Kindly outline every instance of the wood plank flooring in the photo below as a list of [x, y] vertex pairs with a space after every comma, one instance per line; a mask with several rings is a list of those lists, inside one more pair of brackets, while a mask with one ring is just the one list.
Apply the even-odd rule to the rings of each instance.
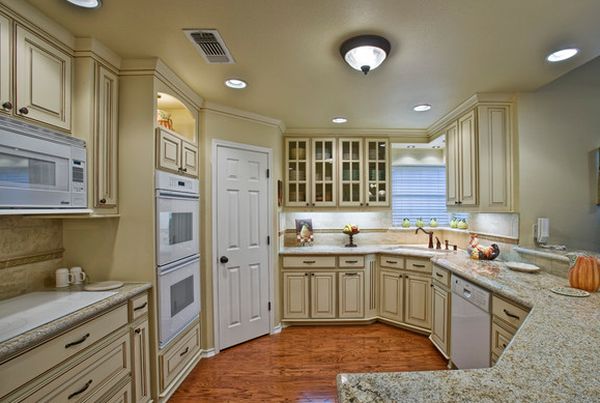
[[243, 401], [260, 402], [269, 401], [332, 402], [336, 400], [336, 377], [337, 373], [412, 371], [446, 369], [446, 361], [426, 337], [381, 323], [369, 325], [315, 326], [298, 326], [285, 328], [280, 334], [262, 337], [222, 351], [218, 356], [202, 360], [173, 395], [170, 402], [238, 402]]

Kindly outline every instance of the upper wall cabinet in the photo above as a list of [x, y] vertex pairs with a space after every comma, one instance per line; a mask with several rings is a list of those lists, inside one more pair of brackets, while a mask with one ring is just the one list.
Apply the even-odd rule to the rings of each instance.
[[345, 139], [339, 139], [339, 206], [363, 206], [363, 180], [364, 176], [363, 163], [363, 140], [359, 138], [351, 138]]
[[312, 174], [313, 172], [312, 181], [313, 186], [312, 189], [312, 207], [336, 206], [337, 201], [336, 176], [336, 140], [330, 138], [326, 139], [318, 138], [312, 140]]
[[73, 58], [68, 54], [44, 39], [17, 24], [16, 29], [15, 53], [16, 57], [16, 100], [15, 113], [20, 116], [70, 131], [71, 127], [71, 87]]
[[286, 167], [285, 178], [286, 182], [285, 195], [286, 206], [309, 206], [309, 189], [308, 180], [309, 176], [308, 172], [309, 164], [309, 144], [310, 140], [306, 138], [289, 138], [285, 140], [286, 158]]
[[11, 29], [11, 23], [9, 19], [0, 14], [0, 111], [8, 113], [12, 112], [13, 106], [11, 87], [11, 56], [12, 52], [10, 35]]
[[389, 139], [365, 139], [366, 149], [365, 161], [366, 169], [366, 206], [389, 206], [390, 200], [389, 155]]
[[173, 132], [165, 128], [161, 127], [157, 129], [157, 168], [163, 170], [194, 177], [198, 177], [198, 150], [197, 146], [188, 142]]

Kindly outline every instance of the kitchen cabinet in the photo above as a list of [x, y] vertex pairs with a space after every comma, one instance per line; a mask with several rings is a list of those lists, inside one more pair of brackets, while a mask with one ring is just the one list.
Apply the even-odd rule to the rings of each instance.
[[398, 322], [403, 322], [404, 282], [403, 274], [397, 270], [381, 269], [379, 272], [379, 279], [380, 283], [379, 287], [380, 299], [380, 317]]
[[146, 319], [131, 328], [131, 333], [132, 367], [133, 401], [139, 403], [151, 401], [150, 368], [149, 330], [148, 321]]
[[338, 286], [339, 284], [339, 318], [362, 318], [364, 315], [364, 307], [365, 303], [364, 296], [364, 273], [357, 271], [349, 271], [345, 272], [339, 273]]
[[359, 138], [342, 138], [338, 140], [339, 148], [338, 154], [339, 158], [339, 202], [339, 206], [363, 206], [363, 179], [364, 175], [363, 170], [363, 140]]
[[447, 189], [446, 193], [447, 197], [447, 205], [457, 205], [459, 201], [459, 160], [458, 137], [458, 126], [456, 121], [445, 130], [446, 144], [446, 185]]
[[160, 397], [167, 396], [173, 392], [173, 388], [178, 384], [182, 377], [187, 375], [186, 368], [195, 360], [199, 360], [200, 348], [200, 327], [197, 321], [191, 324], [177, 337], [159, 352], [159, 371]]
[[336, 173], [336, 140], [332, 138], [314, 138], [311, 143], [312, 147], [312, 156], [311, 160], [312, 166], [312, 187], [311, 191], [312, 199], [311, 205], [314, 207], [336, 206], [337, 202]]
[[286, 158], [286, 166], [285, 179], [286, 183], [285, 194], [285, 201], [287, 206], [309, 206], [310, 202], [309, 187], [309, 146], [310, 140], [306, 138], [289, 138], [285, 140]]
[[431, 329], [431, 278], [419, 275], [411, 274], [405, 274], [405, 288], [406, 296], [404, 308], [404, 323], [426, 329]]
[[156, 129], [157, 131], [157, 168], [160, 169], [194, 177], [198, 176], [198, 148], [193, 144], [188, 142], [180, 137], [175, 133], [165, 128], [160, 127]]
[[15, 112], [18, 116], [57, 127], [66, 131], [71, 131], [71, 111], [72, 69], [73, 60], [72, 56], [40, 36], [17, 24], [16, 29], [15, 51], [16, 59], [16, 93]]
[[390, 200], [389, 155], [389, 139], [373, 139], [367, 138], [365, 141], [365, 167], [366, 171], [365, 202], [366, 206], [389, 206]]
[[459, 156], [458, 163], [458, 195], [459, 199], [457, 204], [464, 206], [475, 206], [478, 202], [478, 158], [477, 145], [478, 137], [476, 131], [476, 115], [474, 110], [458, 119], [458, 152]]
[[0, 112], [11, 113], [13, 109], [13, 105], [11, 79], [12, 57], [11, 24], [11, 20], [0, 13]]
[[431, 297], [432, 311], [432, 319], [430, 339], [442, 354], [448, 359], [450, 355], [450, 302], [451, 294], [449, 290], [438, 283], [434, 281], [433, 283]]
[[309, 287], [309, 272], [297, 272], [291, 271], [283, 273], [283, 317], [287, 319], [306, 319], [310, 317], [309, 306], [310, 302]]
[[332, 319], [336, 317], [336, 300], [337, 302], [336, 276], [336, 272], [312, 272], [310, 275], [310, 284], [311, 288], [310, 292], [311, 296], [311, 318], [323, 318]]

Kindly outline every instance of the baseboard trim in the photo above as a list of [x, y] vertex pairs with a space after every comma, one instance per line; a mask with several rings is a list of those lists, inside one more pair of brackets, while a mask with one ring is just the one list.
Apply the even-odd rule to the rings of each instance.
[[276, 334], [281, 333], [282, 329], [282, 325], [281, 323], [273, 327], [273, 328], [270, 333], [272, 335]]
[[211, 349], [202, 350], [201, 354], [201, 358], [209, 358], [215, 356], [217, 353], [215, 349], [213, 348], [209, 348]]

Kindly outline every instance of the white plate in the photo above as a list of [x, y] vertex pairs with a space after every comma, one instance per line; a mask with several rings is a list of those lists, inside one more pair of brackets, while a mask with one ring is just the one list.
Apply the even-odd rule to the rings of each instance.
[[566, 296], [579, 297], [586, 297], [590, 296], [590, 293], [584, 290], [568, 287], [556, 287], [551, 289], [551, 291], [557, 294]]
[[102, 281], [104, 282], [99, 282], [87, 284], [88, 285], [84, 286], [84, 290], [89, 291], [103, 291], [110, 290], [122, 287], [124, 283], [120, 281]]
[[540, 271], [542, 269], [541, 268], [535, 265], [526, 263], [518, 262], [506, 262], [507, 267], [508, 267], [512, 270], [531, 273]]

